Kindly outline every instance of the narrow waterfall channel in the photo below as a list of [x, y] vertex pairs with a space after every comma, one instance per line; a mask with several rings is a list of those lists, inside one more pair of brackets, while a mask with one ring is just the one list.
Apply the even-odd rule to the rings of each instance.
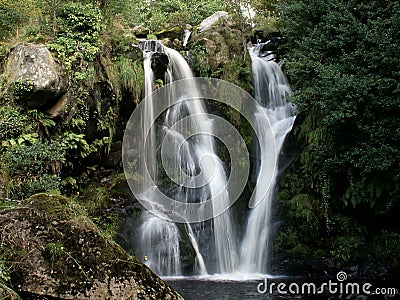
[[[140, 224], [137, 245], [139, 257], [146, 257], [146, 263], [158, 274], [164, 276], [178, 276], [184, 273], [182, 269], [180, 243], [185, 235], [195, 256], [195, 263], [191, 275], [226, 274], [266, 274], [268, 270], [268, 259], [270, 234], [271, 206], [274, 197], [278, 157], [286, 135], [293, 127], [295, 107], [286, 101], [286, 97], [291, 91], [284, 75], [276, 62], [263, 59], [260, 54], [261, 45], [249, 47], [252, 63], [253, 81], [256, 99], [260, 106], [260, 114], [268, 115], [268, 119], [255, 115], [256, 126], [255, 130], [260, 132], [257, 178], [257, 183], [253, 194], [252, 203], [243, 232], [241, 241], [238, 232], [241, 228], [233, 220], [232, 208], [209, 221], [190, 224], [186, 222], [181, 226], [156, 216], [144, 210], [139, 220]], [[169, 61], [164, 80], [170, 99], [191, 99], [172, 105], [153, 126], [158, 127], [149, 131], [146, 146], [148, 169], [154, 181], [142, 183], [146, 191], [143, 196], [151, 202], [153, 189], [164, 188], [154, 184], [164, 180], [156, 162], [160, 160], [160, 151], [164, 151], [163, 166], [170, 178], [194, 177], [211, 178], [202, 188], [192, 189], [176, 184], [162, 190], [177, 201], [189, 203], [206, 201], [219, 193], [221, 201], [213, 204], [213, 210], [218, 211], [229, 203], [229, 192], [226, 188], [227, 176], [224, 170], [224, 164], [218, 155], [213, 134], [213, 123], [206, 115], [205, 103], [199, 97], [200, 93], [197, 86], [193, 85], [177, 90], [167, 84], [175, 81], [193, 77], [192, 71], [186, 61], [178, 52], [163, 45], [157, 41], [143, 41], [139, 46], [144, 53], [145, 89], [145, 96], [150, 98], [156, 80], [152, 67], [152, 55], [157, 52], [167, 56]], [[154, 103], [150, 101], [144, 109], [143, 122], [154, 121]], [[272, 184], [267, 193], [258, 187], [267, 184], [263, 181], [270, 169], [275, 170]], [[275, 145], [271, 145], [267, 140], [262, 139], [264, 129], [271, 125], [275, 140]], [[209, 134], [199, 134], [187, 139], [181, 134], [184, 130]], [[268, 158], [267, 151], [271, 151], [271, 146], [276, 153], [276, 162]], [[190, 123], [180, 121], [189, 116]]]
[[[268, 262], [270, 238], [271, 214], [271, 208], [275, 193], [276, 178], [278, 174], [278, 168], [276, 167], [281, 149], [285, 138], [293, 126], [294, 120], [295, 107], [290, 103], [286, 101], [286, 97], [292, 92], [280, 67], [276, 62], [263, 59], [260, 55], [260, 50], [263, 44], [260, 44], [249, 48], [249, 52], [252, 60], [252, 65], [253, 81], [255, 93], [255, 98], [259, 104], [263, 107], [267, 116], [275, 138], [275, 145], [276, 161], [272, 162], [265, 160], [265, 154], [267, 150], [271, 145], [266, 144], [265, 140], [259, 141], [260, 145], [260, 149], [257, 182], [254, 193], [254, 203], [257, 205], [251, 209], [248, 219], [241, 249], [240, 272], [247, 274], [254, 274], [252, 273], [264, 274], [268, 272]], [[272, 184], [267, 193], [261, 192], [259, 188], [263, 183], [264, 176], [268, 168], [275, 168], [275, 173]], [[265, 118], [260, 118], [256, 115], [257, 130], [261, 130], [269, 125], [264, 123]]]

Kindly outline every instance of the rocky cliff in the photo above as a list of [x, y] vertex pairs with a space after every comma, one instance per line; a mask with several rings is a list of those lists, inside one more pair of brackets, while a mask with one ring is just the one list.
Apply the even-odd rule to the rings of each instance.
[[[0, 251], [9, 271], [10, 282], [7, 284], [25, 299], [29, 299], [40, 296], [44, 299], [160, 299], [183, 299], [148, 268], [99, 231], [80, 206], [67, 198], [50, 194], [38, 194], [28, 199], [16, 207], [0, 211]], [[13, 294], [8, 288], [3, 287], [2, 295]], [[20, 299], [16, 295], [5, 299]]]

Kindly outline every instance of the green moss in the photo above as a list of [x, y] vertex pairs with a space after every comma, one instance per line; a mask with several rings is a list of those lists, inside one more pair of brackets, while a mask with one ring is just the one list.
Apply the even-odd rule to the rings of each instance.
[[[57, 288], [59, 293], [83, 291], [90, 288], [95, 278], [101, 281], [107, 276], [112, 277], [123, 278], [125, 274], [140, 273], [149, 281], [151, 276], [148, 270], [134, 258], [130, 256], [119, 246], [114, 242], [106, 237], [87, 216], [85, 212], [78, 204], [62, 196], [42, 193], [32, 196], [17, 207], [0, 216], [0, 223], [2, 227], [1, 236], [7, 235], [14, 237], [4, 242], [0, 247], [10, 272], [11, 281], [14, 285], [18, 285], [26, 272], [32, 272], [31, 266], [26, 259], [36, 250], [42, 255], [33, 267], [38, 269], [43, 263], [51, 265], [51, 273], [59, 282]], [[3, 227], [8, 220], [9, 216], [13, 218], [12, 225]], [[17, 232], [25, 233], [25, 239], [20, 239]]]
[[175, 39], [182, 39], [184, 32], [184, 28], [178, 26], [167, 29], [164, 29], [154, 33], [155, 36], [159, 39], [161, 39], [168, 38], [172, 40]]

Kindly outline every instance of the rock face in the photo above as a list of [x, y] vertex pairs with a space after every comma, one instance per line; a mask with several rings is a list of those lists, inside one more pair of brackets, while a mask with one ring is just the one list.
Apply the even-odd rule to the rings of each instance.
[[49, 108], [58, 102], [67, 89], [67, 82], [60, 76], [60, 67], [55, 61], [48, 49], [44, 45], [30, 44], [19, 44], [10, 53], [5, 66], [5, 74], [7, 78], [9, 90], [18, 104], [28, 108], [37, 108], [44, 107]]
[[132, 299], [183, 299], [178, 294], [144, 265], [136, 259], [128, 254], [114, 242], [106, 238], [86, 216], [80, 207], [63, 197], [46, 194], [38, 194], [30, 198], [17, 207], [0, 211], [0, 234], [1, 240], [0, 251], [3, 255], [3, 259], [10, 262], [10, 287], [24, 298], [34, 298], [40, 295], [45, 299], [53, 297], [59, 299], [113, 299], [117, 300]]
[[169, 63], [169, 59], [167, 55], [163, 53], [162, 53], [157, 52], [152, 54], [151, 61], [151, 66], [153, 70], [155, 78], [158, 79], [162, 79], [165, 77], [165, 73], [167, 69]]
[[241, 33], [237, 30], [225, 26], [221, 26], [213, 30], [209, 30], [194, 36], [191, 41], [192, 48], [200, 46], [206, 51], [206, 55], [201, 62], [202, 65], [209, 65], [213, 73], [217, 68], [234, 60], [235, 56], [240, 56], [243, 52], [243, 42], [241, 38]]
[[217, 11], [212, 15], [202, 21], [200, 25], [198, 27], [199, 32], [203, 32], [213, 28], [211, 27], [220, 21], [225, 21], [229, 19], [229, 16], [227, 12], [223, 11]]

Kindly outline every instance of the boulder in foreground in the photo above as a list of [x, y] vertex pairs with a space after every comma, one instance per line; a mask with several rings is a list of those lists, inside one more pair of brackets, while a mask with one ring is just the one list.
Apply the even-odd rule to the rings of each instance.
[[3, 255], [3, 259], [8, 262], [10, 269], [10, 278], [9, 286], [23, 298], [34, 298], [41, 295], [46, 298], [69, 299], [113, 299], [117, 300], [132, 299], [184, 299], [149, 269], [135, 258], [126, 253], [120, 246], [113, 241], [105, 237], [85, 214], [81, 207], [68, 199], [60, 196], [48, 194], [36, 194], [16, 207], [0, 211], [0, 251]]

